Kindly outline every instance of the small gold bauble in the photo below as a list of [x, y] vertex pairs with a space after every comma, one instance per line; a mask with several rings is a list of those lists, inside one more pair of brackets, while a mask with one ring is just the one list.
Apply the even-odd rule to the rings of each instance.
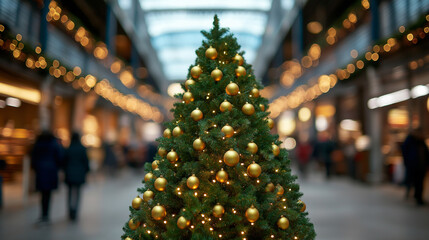
[[274, 126], [274, 122], [271, 118], [267, 118], [267, 124], [270, 129], [272, 129]]
[[250, 93], [252, 96], [252, 97], [256, 98], [259, 97], [259, 90], [257, 88], [253, 88]]
[[205, 149], [205, 143], [200, 139], [202, 138], [196, 138], [198, 139], [194, 140], [193, 144], [193, 148], [198, 151], [201, 151]]
[[149, 173], [146, 174], [144, 178], [144, 181], [147, 182], [154, 178], [154, 175], [153, 174], [149, 172]]
[[253, 142], [251, 142], [247, 144], [247, 146], [246, 150], [253, 154], [257, 153], [258, 149], [258, 146]]
[[242, 66], [240, 65], [242, 65], [244, 61], [242, 57], [243, 56], [241, 56], [238, 54], [237, 54], [233, 57], [233, 61], [238, 63], [238, 65]]
[[277, 195], [280, 196], [284, 194], [284, 189], [281, 185], [277, 185], [276, 189], [277, 191]]
[[185, 103], [189, 103], [195, 100], [194, 99], [194, 98], [191, 92], [188, 91], [184, 93], [183, 96], [183, 101], [185, 101]]
[[224, 155], [223, 159], [224, 159], [225, 164], [231, 167], [237, 165], [239, 161], [239, 155], [235, 150], [231, 148], [231, 149], [227, 151]]
[[221, 132], [224, 133], [225, 137], [229, 138], [233, 136], [234, 134], [234, 130], [230, 125], [226, 124], [223, 128], [222, 126]]
[[205, 55], [206, 57], [212, 60], [216, 59], [216, 58], [218, 55], [217, 50], [211, 46], [206, 50]]
[[238, 77], [247, 75], [246, 74], [246, 69], [244, 67], [240, 66], [238, 66], [235, 70], [236, 76]]
[[153, 161], [151, 165], [152, 165], [152, 169], [154, 170], [158, 168], [159, 162], [160, 161], [156, 160], [154, 161]]
[[164, 148], [160, 147], [158, 150], [158, 154], [162, 157], [166, 156], [167, 152]]
[[217, 181], [222, 183], [227, 181], [228, 179], [228, 174], [227, 172], [223, 170], [223, 167], [221, 170], [217, 172], [216, 177], [216, 179]]
[[202, 111], [197, 108], [191, 112], [191, 116], [194, 121], [198, 121], [202, 119], [203, 118], [203, 114]]
[[160, 191], [164, 191], [166, 187], [167, 183], [167, 180], [161, 176], [160, 177], [156, 179], [154, 185], [156, 190]]
[[247, 209], [245, 215], [248, 221], [252, 223], [257, 221], [259, 217], [259, 211], [252, 205], [251, 207]]
[[201, 75], [202, 71], [201, 67], [198, 65], [191, 68], [191, 75], [193, 78], [197, 78]]
[[275, 187], [273, 183], [269, 183], [269, 185], [268, 183], [265, 189], [266, 192], [273, 192], [275, 188]]
[[180, 229], [184, 229], [190, 225], [190, 221], [185, 218], [186, 217], [180, 216], [182, 217], [179, 217], [177, 221], [177, 225]]
[[167, 128], [167, 129], [164, 130], [163, 136], [166, 138], [170, 138], [171, 136], [171, 130]]
[[222, 79], [223, 75], [222, 71], [220, 70], [216, 67], [211, 73], [211, 77], [216, 81], [220, 81]]
[[183, 134], [183, 133], [182, 129], [178, 126], [176, 126], [173, 130], [173, 136], [176, 137], [177, 137]]
[[132, 219], [130, 219], [128, 223], [128, 225], [131, 230], [135, 230], [139, 227], [140, 223], [139, 221], [135, 221]]
[[255, 112], [254, 106], [251, 104], [247, 103], [243, 105], [242, 110], [243, 113], [250, 116], [251, 115]]
[[151, 212], [152, 217], [156, 220], [160, 220], [164, 218], [166, 215], [166, 211], [164, 207], [159, 205], [158, 205], [154, 207]]
[[227, 85], [226, 89], [226, 93], [231, 96], [233, 96], [237, 95], [239, 91], [239, 86], [235, 83], [231, 82]]
[[259, 104], [259, 107], [261, 111], [265, 111], [265, 105], [261, 104]]
[[226, 100], [225, 101], [221, 103], [220, 108], [220, 110], [221, 112], [230, 111], [232, 110], [232, 104]]
[[197, 189], [199, 185], [199, 183], [200, 183], [198, 178], [193, 174], [192, 176], [187, 179], [187, 184], [188, 188], [193, 189]]
[[254, 162], [248, 166], [247, 171], [248, 175], [251, 177], [255, 178], [259, 177], [259, 176], [261, 173], [261, 169], [260, 165]]
[[153, 199], [154, 193], [153, 191], [149, 190], [148, 190], [144, 192], [143, 195], [143, 199], [146, 203], [147, 202]]
[[280, 149], [276, 144], [272, 144], [272, 151], [274, 156], [278, 156], [280, 153]]
[[223, 206], [218, 203], [218, 204], [214, 206], [213, 211], [213, 216], [216, 217], [220, 218], [224, 214], [225, 210]]
[[303, 201], [299, 200], [298, 203], [298, 204], [302, 204], [302, 209], [301, 207], [300, 212], [304, 212], [306, 209], [306, 205]]
[[132, 208], [136, 209], [136, 210], [140, 209], [140, 206], [142, 202], [142, 198], [141, 198], [138, 196], [132, 200]]
[[195, 81], [193, 79], [189, 79], [185, 81], [185, 87], [188, 91], [189, 90], [189, 86], [193, 85], [194, 83], [195, 85]]
[[167, 159], [169, 162], [174, 163], [177, 161], [178, 161], [179, 157], [177, 153], [173, 150], [171, 150], [167, 155]]
[[132, 238], [128, 237], [127, 237], [123, 240], [134, 240]]
[[282, 229], [284, 230], [288, 228], [289, 226], [289, 221], [286, 217], [282, 216], [281, 217], [277, 222], [277, 226]]

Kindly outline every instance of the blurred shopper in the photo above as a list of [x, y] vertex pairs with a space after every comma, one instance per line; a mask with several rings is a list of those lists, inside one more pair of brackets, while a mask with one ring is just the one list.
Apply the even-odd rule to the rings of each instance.
[[103, 164], [107, 171], [110, 176], [114, 176], [118, 167], [118, 160], [115, 152], [114, 151], [114, 145], [107, 142], [104, 142], [103, 145], [104, 155], [104, 159]]
[[346, 143], [343, 147], [343, 151], [345, 159], [347, 163], [348, 171], [349, 176], [353, 179], [356, 179], [356, 167], [355, 160], [357, 151], [355, 145], [354, 141], [351, 137], [350, 139], [348, 139]]
[[65, 177], [65, 181], [68, 186], [68, 198], [69, 219], [73, 221], [77, 220], [77, 215], [79, 204], [81, 186], [85, 183], [86, 175], [89, 171], [89, 162], [87, 154], [86, 149], [82, 144], [78, 133], [72, 133], [71, 143], [69, 147], [65, 153], [64, 165]]
[[330, 179], [332, 172], [333, 162], [332, 157], [331, 155], [335, 148], [335, 144], [330, 138], [328, 133], [326, 132], [321, 132], [318, 137], [318, 140], [316, 144], [313, 152], [313, 156], [325, 165], [326, 179]]
[[303, 141], [299, 143], [297, 148], [296, 151], [298, 159], [299, 170], [301, 174], [304, 179], [307, 177], [307, 167], [310, 160], [312, 151], [313, 151], [312, 147], [309, 143], [308, 141]]
[[61, 165], [62, 155], [62, 148], [58, 141], [51, 132], [47, 131], [43, 131], [41, 135], [37, 138], [33, 149], [31, 153], [32, 166], [35, 171], [36, 177], [36, 189], [41, 192], [41, 199], [42, 215], [39, 223], [49, 223], [49, 210], [51, 199], [51, 194], [53, 190], [57, 189], [58, 185], [58, 173]]
[[423, 186], [424, 180], [427, 170], [429, 163], [429, 152], [424, 140], [421, 129], [415, 129], [408, 135], [405, 141], [402, 146], [402, 150], [406, 172], [405, 180], [407, 188], [406, 196], [407, 196], [412, 188], [414, 188], [414, 197], [418, 205], [422, 205], [424, 204], [422, 196], [423, 196]]

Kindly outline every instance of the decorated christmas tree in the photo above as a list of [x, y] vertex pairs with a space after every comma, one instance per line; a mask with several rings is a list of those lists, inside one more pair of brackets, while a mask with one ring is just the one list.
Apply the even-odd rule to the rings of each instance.
[[196, 51], [197, 57], [194, 65], [190, 67], [188, 79], [182, 86], [186, 92], [175, 96], [181, 99], [172, 110], [175, 119], [168, 122], [162, 138], [158, 139], [159, 143], [158, 153], [153, 163], [145, 165], [144, 187], [137, 189], [143, 198], [137, 196], [132, 202], [130, 218], [124, 228], [122, 239], [130, 240], [151, 239], [249, 239], [314, 239], [315, 233], [305, 211], [306, 206], [300, 199], [299, 185], [295, 183], [296, 177], [291, 174], [290, 161], [285, 150], [279, 147], [280, 142], [277, 135], [271, 135], [270, 131], [274, 123], [268, 116], [268, 101], [260, 96], [259, 90], [263, 87], [256, 80], [250, 65], [246, 63], [236, 39], [227, 29], [219, 27], [219, 19], [215, 16], [213, 29], [209, 32], [201, 31], [206, 38]]

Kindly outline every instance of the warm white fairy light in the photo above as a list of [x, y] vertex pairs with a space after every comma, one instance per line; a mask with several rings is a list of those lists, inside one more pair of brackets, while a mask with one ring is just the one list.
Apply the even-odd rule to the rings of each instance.
[[144, 224], [143, 223], [143, 227], [146, 227], [148, 225]]
[[280, 170], [276, 169], [275, 172], [278, 172]]
[[281, 200], [284, 202], [287, 200], [284, 198]]
[[223, 219], [220, 217], [219, 220], [220, 221]]
[[216, 183], [216, 180], [214, 179], [211, 181], [214, 183]]
[[214, 123], [213, 127], [217, 127], [216, 123], [215, 125]]
[[219, 238], [222, 238], [222, 234], [219, 234]]
[[198, 193], [196, 192], [193, 194], [196, 196], [198, 196]]
[[226, 182], [229, 186], [230, 182], [229, 181]]
[[202, 195], [205, 197], [207, 197], [207, 194], [205, 193]]
[[204, 218], [206, 216], [204, 214], [200, 214], [202, 215], [200, 216]]
[[242, 174], [245, 176], [247, 176], [247, 173]]
[[177, 190], [180, 191], [180, 187], [178, 187]]
[[164, 221], [164, 224], [167, 224], [167, 221]]
[[219, 163], [222, 163], [222, 160], [219, 160]]
[[150, 234], [152, 232], [149, 230], [147, 230], [147, 233]]
[[190, 229], [194, 229], [194, 225], [189, 226], [192, 228]]
[[181, 192], [178, 192], [178, 195], [181, 195]]
[[260, 183], [260, 180], [259, 179], [255, 182]]
[[209, 218], [208, 221], [211, 221], [211, 218]]
[[288, 207], [286, 206], [282, 207], [285, 209]]
[[212, 113], [216, 113], [215, 109], [214, 111], [213, 109]]
[[241, 163], [242, 166], [244, 166], [244, 163]]
[[252, 226], [254, 226], [254, 223], [251, 223]]
[[213, 231], [213, 228], [210, 228], [210, 231]]
[[243, 231], [241, 231], [241, 234], [244, 235], [246, 233]]
[[203, 219], [202, 224], [205, 224], [205, 221]]
[[175, 166], [176, 167], [179, 165], [176, 163]]
[[271, 238], [274, 238], [276, 236], [272, 235], [271, 234]]

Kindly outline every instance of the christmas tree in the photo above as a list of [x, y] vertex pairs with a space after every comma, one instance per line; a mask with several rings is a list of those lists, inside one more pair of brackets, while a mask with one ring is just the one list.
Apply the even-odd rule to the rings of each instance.
[[219, 27], [219, 20], [215, 15], [213, 29], [209, 32], [201, 31], [206, 38], [196, 51], [197, 57], [194, 65], [190, 67], [188, 79], [182, 86], [186, 93], [175, 95], [182, 100], [173, 106], [174, 120], [166, 124], [164, 135], [159, 141], [159, 151], [153, 163], [145, 165], [144, 187], [138, 189], [143, 198], [137, 196], [132, 202], [130, 220], [125, 224], [123, 239], [129, 240], [146, 239], [248, 239], [314, 239], [315, 233], [305, 211], [306, 205], [298, 199], [303, 195], [299, 192], [299, 185], [295, 183], [296, 177], [291, 174], [290, 163], [285, 150], [279, 148], [280, 142], [277, 135], [271, 135], [270, 130], [274, 124], [266, 112], [268, 101], [260, 96], [259, 91], [263, 86], [256, 81], [250, 65], [246, 63], [236, 39], [227, 29]]

